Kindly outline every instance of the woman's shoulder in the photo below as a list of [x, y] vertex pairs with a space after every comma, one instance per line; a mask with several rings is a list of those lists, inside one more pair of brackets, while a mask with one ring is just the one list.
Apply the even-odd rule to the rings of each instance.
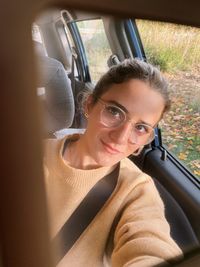
[[126, 191], [130, 193], [127, 196], [127, 200], [128, 198], [133, 199], [137, 195], [141, 197], [141, 199], [145, 199], [149, 200], [147, 202], [151, 199], [152, 203], [154, 203], [163, 209], [163, 203], [161, 199], [158, 191], [155, 185], [153, 178], [152, 178], [137, 167], [130, 159], [127, 158], [122, 160], [120, 166], [121, 164], [120, 174], [121, 186], [126, 189]]
[[132, 170], [134, 170], [138, 172], [143, 172], [139, 169], [140, 168], [136, 166], [132, 160], [131, 160], [127, 157], [121, 160], [121, 164], [123, 167], [130, 168]]
[[50, 161], [52, 163], [55, 159], [55, 158], [59, 159], [62, 154], [63, 148], [64, 150], [64, 145], [66, 141], [68, 138], [68, 136], [65, 136], [61, 139], [54, 138], [50, 139], [45, 139], [43, 142], [43, 158], [44, 162], [48, 164], [48, 166]]
[[78, 134], [69, 134], [71, 135], [66, 135], [61, 138], [57, 138], [47, 139], [44, 140], [43, 143], [44, 152], [45, 154], [50, 152], [51, 151], [58, 151], [62, 150], [63, 147], [67, 140], [74, 140], [78, 138], [79, 138], [80, 135]]
[[45, 139], [43, 142], [43, 147], [44, 155], [47, 155], [49, 152], [53, 150], [57, 147], [59, 147], [62, 143], [62, 141], [67, 137], [60, 139], [53, 138], [49, 139]]
[[133, 161], [132, 162], [129, 158], [125, 158], [123, 159], [122, 159], [120, 163], [121, 169], [128, 172], [133, 173], [136, 175], [140, 175], [143, 174], [142, 170], [136, 165], [135, 165]]
[[134, 184], [136, 185], [140, 183], [148, 182], [152, 182], [152, 178], [147, 174], [145, 173], [138, 167], [128, 158], [124, 158], [120, 163], [120, 175], [123, 182], [132, 184], [133, 186]]

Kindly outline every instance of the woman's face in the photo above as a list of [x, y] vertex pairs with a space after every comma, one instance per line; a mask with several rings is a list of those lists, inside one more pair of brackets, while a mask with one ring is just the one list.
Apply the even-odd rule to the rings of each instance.
[[115, 105], [120, 106], [125, 112], [129, 119], [124, 122], [123, 124], [118, 127], [113, 127], [109, 128], [102, 124], [101, 119], [101, 112], [104, 107], [104, 105], [99, 101], [93, 106], [88, 99], [87, 107], [88, 119], [88, 123], [86, 131], [83, 138], [85, 142], [87, 153], [93, 160], [96, 166], [111, 166], [128, 156], [139, 149], [142, 144], [138, 144], [138, 140], [134, 142], [130, 137], [133, 130], [134, 123], [144, 123], [149, 125], [155, 127], [161, 118], [164, 107], [164, 101], [161, 94], [152, 89], [149, 85], [142, 81], [133, 79], [120, 84], [115, 84], [110, 87], [108, 91], [104, 93], [101, 97], [102, 100], [107, 103], [115, 103]]

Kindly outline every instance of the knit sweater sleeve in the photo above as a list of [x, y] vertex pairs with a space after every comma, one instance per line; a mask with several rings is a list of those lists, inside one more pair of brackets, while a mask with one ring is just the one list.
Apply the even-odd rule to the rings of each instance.
[[114, 249], [112, 255], [112, 267], [146, 267], [153, 266], [157, 264], [165, 262], [167, 263], [169, 259], [182, 257], [182, 253], [180, 249], [170, 236], [170, 230], [169, 225], [165, 218], [164, 211], [164, 205], [154, 184], [151, 178], [149, 176], [146, 182], [138, 184], [127, 197], [123, 212], [115, 231], [114, 240]]

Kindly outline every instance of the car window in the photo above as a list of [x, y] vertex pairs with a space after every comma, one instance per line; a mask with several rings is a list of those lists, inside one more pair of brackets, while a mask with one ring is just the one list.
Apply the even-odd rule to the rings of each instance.
[[32, 26], [32, 38], [33, 40], [38, 42], [43, 43], [42, 36], [41, 36], [39, 28], [37, 24], [35, 23], [33, 23]]
[[[47, 54], [47, 52], [43, 41], [42, 36], [40, 32], [39, 26], [35, 23], [33, 23], [32, 26], [32, 39], [35, 43], [36, 44], [36, 43], [40, 44], [43, 48], [43, 51], [46, 56]], [[35, 49], [37, 49], [36, 45], [35, 47]]]
[[89, 66], [91, 78], [93, 83], [97, 82], [97, 81], [100, 77], [100, 76], [106, 72], [108, 68], [107, 63], [107, 61], [109, 57], [112, 53], [106, 36], [102, 20], [100, 19], [94, 19], [96, 20], [92, 20], [78, 21], [77, 24], [82, 40], [85, 50]]
[[170, 82], [170, 90], [172, 102], [172, 106], [171, 110], [164, 118], [160, 124], [162, 132], [163, 143], [169, 151], [175, 154], [192, 172], [200, 180], [200, 93], [200, 29], [172, 24], [141, 20], [137, 20], [137, 24], [148, 61], [159, 66], [159, 67]]

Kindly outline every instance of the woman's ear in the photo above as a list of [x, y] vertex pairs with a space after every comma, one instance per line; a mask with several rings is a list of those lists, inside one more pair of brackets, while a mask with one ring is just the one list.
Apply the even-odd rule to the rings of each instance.
[[86, 100], [85, 102], [84, 109], [84, 113], [89, 115], [90, 112], [93, 106], [93, 99], [92, 95], [89, 95]]

